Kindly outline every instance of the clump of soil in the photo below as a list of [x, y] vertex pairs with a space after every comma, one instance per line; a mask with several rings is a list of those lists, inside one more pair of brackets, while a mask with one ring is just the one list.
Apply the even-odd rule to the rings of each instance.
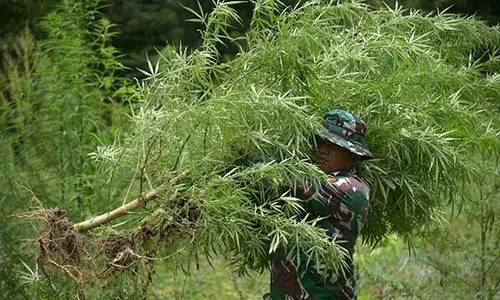
[[41, 234], [38, 240], [40, 248], [39, 259], [45, 260], [47, 259], [51, 259], [60, 264], [74, 264], [78, 265], [81, 262], [84, 251], [84, 246], [82, 236], [78, 231], [76, 231], [69, 217], [65, 211], [60, 209], [54, 209], [50, 210], [40, 210], [36, 212], [34, 217], [40, 221], [40, 230]]
[[111, 260], [109, 263], [111, 266], [119, 268], [126, 268], [134, 264], [137, 260], [141, 258], [139, 255], [134, 252], [135, 246], [135, 242], [130, 238], [122, 236], [116, 235], [112, 235], [100, 240], [98, 243]]

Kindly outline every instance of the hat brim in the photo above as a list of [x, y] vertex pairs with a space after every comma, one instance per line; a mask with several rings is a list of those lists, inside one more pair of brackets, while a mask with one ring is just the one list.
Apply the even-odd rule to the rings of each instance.
[[357, 155], [363, 160], [373, 159], [374, 157], [371, 152], [362, 145], [357, 143], [354, 143], [348, 140], [344, 137], [335, 133], [325, 130], [321, 130], [319, 134], [322, 138], [327, 140], [339, 146], [344, 148]]

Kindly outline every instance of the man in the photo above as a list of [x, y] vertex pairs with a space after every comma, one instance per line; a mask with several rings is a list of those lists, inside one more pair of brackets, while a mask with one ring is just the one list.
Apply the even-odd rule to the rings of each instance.
[[294, 263], [286, 259], [286, 255], [278, 251], [275, 255], [271, 277], [271, 290], [266, 299], [320, 300], [327, 299], [357, 299], [354, 275], [354, 267], [352, 259], [355, 243], [363, 225], [366, 221], [369, 207], [369, 187], [354, 174], [354, 167], [360, 161], [373, 158], [372, 154], [365, 148], [364, 141], [366, 128], [364, 122], [357, 117], [343, 110], [335, 109], [326, 113], [324, 117], [324, 129], [319, 133], [319, 137], [316, 143], [316, 157], [318, 165], [328, 176], [328, 182], [318, 190], [305, 190], [295, 196], [305, 201], [305, 210], [314, 217], [326, 217], [317, 224], [325, 229], [327, 234], [348, 250], [349, 256], [346, 262], [348, 266], [342, 274], [331, 274], [325, 279], [312, 268], [307, 269], [302, 264], [297, 268]]

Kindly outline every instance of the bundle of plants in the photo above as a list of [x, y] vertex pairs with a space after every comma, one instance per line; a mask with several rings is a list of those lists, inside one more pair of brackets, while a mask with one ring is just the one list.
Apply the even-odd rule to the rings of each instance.
[[[131, 208], [123, 209], [125, 222], [99, 229], [86, 238], [92, 240], [120, 236], [126, 240], [125, 246], [112, 246], [108, 267], [114, 262], [150, 263], [166, 257], [185, 265], [203, 256], [209, 259], [223, 253], [240, 273], [269, 268], [270, 257], [278, 247], [290, 253], [305, 252], [307, 259], [295, 262], [333, 271], [341, 269], [346, 252], [342, 246], [330, 240], [323, 230], [315, 225], [318, 220], [307, 215], [292, 190], [298, 185], [320, 185], [327, 177], [314, 163], [314, 136], [321, 129], [323, 113], [333, 108], [341, 108], [358, 115], [368, 124], [367, 143], [376, 158], [364, 164], [358, 171], [371, 187], [371, 206], [367, 224], [363, 229], [363, 240], [374, 246], [390, 233], [396, 233], [408, 239], [422, 234], [442, 217], [441, 211], [445, 205], [461, 205], [462, 193], [478, 172], [478, 152], [496, 155], [500, 146], [498, 123], [494, 118], [500, 94], [497, 47], [500, 43], [500, 31], [477, 20], [443, 13], [434, 15], [394, 8], [375, 10], [361, 3], [310, 1], [292, 10], [286, 9], [277, 1], [256, 1], [249, 31], [245, 37], [231, 37], [231, 26], [238, 26], [240, 20], [230, 1], [219, 3], [211, 13], [192, 11], [204, 28], [201, 32], [203, 42], [200, 48], [161, 52], [159, 61], [149, 63], [149, 69], [142, 72], [148, 77], [138, 85], [141, 101], [131, 114], [132, 130], [117, 137], [114, 145], [102, 145], [91, 155], [111, 186], [124, 180], [129, 182], [128, 199], [137, 198]], [[234, 59], [225, 61], [217, 50], [229, 43], [237, 44], [241, 50]], [[105, 214], [88, 220], [85, 224], [110, 225]], [[154, 192], [155, 197], [146, 198], [146, 192]]]

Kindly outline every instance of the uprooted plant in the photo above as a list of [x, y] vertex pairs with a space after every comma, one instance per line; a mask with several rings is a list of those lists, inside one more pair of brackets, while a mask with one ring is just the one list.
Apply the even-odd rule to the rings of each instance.
[[[173, 235], [192, 231], [194, 219], [191, 203], [188, 207], [187, 214], [182, 214], [182, 208], [178, 214], [172, 214], [167, 215], [175, 218], [165, 218], [166, 213], [163, 209], [159, 209], [152, 213], [149, 218], [143, 220], [138, 229], [118, 234], [111, 232], [102, 233], [96, 238], [85, 238], [85, 233], [128, 213], [140, 206], [145, 206], [150, 201], [158, 197], [157, 192], [150, 192], [146, 194], [141, 194], [138, 198], [123, 205], [114, 210], [75, 224], [63, 209], [46, 209], [32, 192], [32, 198], [40, 205], [35, 209], [17, 216], [38, 222], [39, 234], [32, 242], [38, 245], [38, 252], [37, 263], [42, 269], [45, 275], [49, 276], [45, 271], [44, 267], [49, 266], [72, 279], [77, 286], [77, 294], [79, 299], [84, 297], [82, 289], [86, 280], [107, 277], [110, 273], [123, 272], [134, 272], [135, 265], [141, 262], [148, 265], [153, 261], [158, 260], [157, 253], [163, 241]], [[173, 178], [172, 183], [181, 178], [186, 173], [182, 173]], [[169, 255], [168, 257], [176, 255], [180, 250]], [[154, 272], [151, 268], [149, 272]]]

